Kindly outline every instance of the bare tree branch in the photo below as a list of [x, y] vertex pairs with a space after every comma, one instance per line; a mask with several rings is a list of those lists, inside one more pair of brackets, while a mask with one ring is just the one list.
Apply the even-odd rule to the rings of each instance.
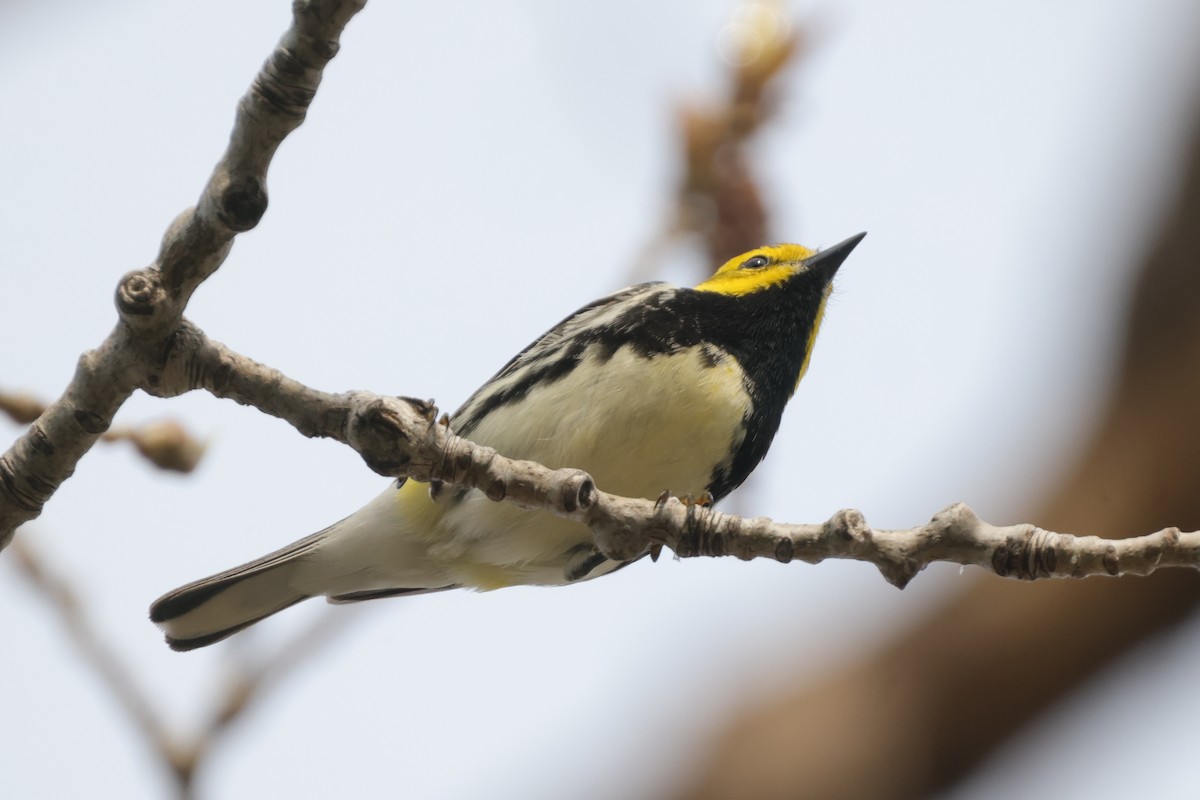
[[168, 352], [186, 305], [195, 289], [224, 262], [236, 234], [254, 228], [267, 208], [266, 173], [273, 154], [285, 136], [301, 124], [318, 87], [324, 67], [337, 53], [339, 35], [351, 17], [364, 6], [366, 0], [295, 0], [292, 23], [241, 100], [228, 146], [194, 207], [181, 213], [167, 230], [154, 265], [125, 275], [115, 293], [119, 320], [114, 330], [99, 347], [82, 355], [68, 388], [1, 457], [0, 462], [0, 549], [8, 545], [17, 526], [38, 516], [48, 499], [73, 472], [78, 461], [110, 426], [117, 410], [138, 387], [151, 391], [159, 379], [152, 366]]
[[26, 542], [18, 540], [12, 548], [16, 566], [57, 615], [84, 661], [108, 688], [116, 702], [173, 777], [179, 798], [192, 797], [196, 775], [217, 742], [243, 714], [270, 691], [282, 685], [284, 678], [305, 662], [335, 635], [346, 629], [344, 616], [334, 614], [330, 608], [291, 640], [257, 663], [237, 665], [232, 676], [214, 702], [214, 712], [200, 731], [190, 736], [177, 735], [165, 724], [148, 696], [142, 692], [133, 670], [108, 648], [86, 615], [72, 586], [74, 582], [53, 571], [47, 560]]
[[241, 664], [225, 687], [221, 697], [216, 702], [206, 726], [195, 739], [187, 754], [193, 771], [203, 764], [213, 747], [245, 713], [269, 693], [278, 689], [292, 672], [322, 650], [336, 636], [349, 629], [345, 615], [327, 605], [305, 629], [254, 664]]
[[660, 265], [662, 252], [685, 236], [700, 237], [708, 256], [700, 263], [714, 265], [770, 241], [769, 211], [748, 150], [753, 138], [775, 114], [778, 84], [790, 66], [797, 64], [809, 49], [811, 36], [807, 27], [792, 23], [781, 9], [770, 3], [745, 3], [734, 12], [735, 22], [726, 28], [732, 39], [722, 48], [728, 65], [726, 91], [713, 101], [685, 104], [677, 112], [678, 147], [682, 163], [675, 196], [660, 230], [643, 245], [628, 274], [628, 283], [652, 279]]
[[[164, 398], [201, 388], [284, 419], [306, 435], [332, 438], [353, 446], [375, 472], [482, 489], [490, 499], [551, 512], [590, 525], [603, 553], [619, 560], [635, 558], [663, 544], [682, 556], [732, 555], [818, 562], [831, 556], [873, 562], [890, 582], [901, 587], [934, 559], [980, 566], [999, 575], [1026, 579], [1151, 572], [1161, 566], [1200, 565], [1200, 535], [1172, 530], [1119, 542], [1047, 532], [1027, 524], [1000, 529], [982, 522], [964, 506], [951, 506], [923, 527], [902, 531], [872, 531], [857, 511], [841, 511], [823, 525], [791, 525], [728, 515], [665, 496], [657, 502], [619, 497], [600, 491], [586, 473], [509, 459], [452, 434], [447, 424], [436, 424], [433, 402], [381, 397], [364, 391], [335, 395], [314, 390], [213, 342], [181, 315], [192, 292], [221, 265], [236, 234], [255, 226], [266, 208], [265, 175], [271, 157], [284, 136], [301, 123], [326, 63], [336, 54], [338, 34], [363, 3], [347, 0], [296, 2], [293, 24], [242, 99], [230, 144], [196, 206], [180, 215], [167, 232], [156, 264], [125, 276], [117, 290], [118, 326], [100, 348], [84, 355], [68, 389], [0, 459], [0, 544], [6, 544], [17, 525], [33, 517], [110, 423], [116, 410], [137, 387]], [[762, 65], [739, 75], [737, 95], [756, 108], [763, 88], [795, 50], [795, 39], [777, 37]], [[754, 125], [734, 120], [724, 129], [735, 141]]]
[[[142, 456], [155, 466], [164, 470], [189, 474], [197, 467], [207, 448], [205, 443], [197, 439], [179, 422], [167, 419], [148, 422], [135, 426], [124, 426], [110, 429], [100, 437], [101, 441], [113, 443], [127, 441], [131, 443]], [[46, 405], [31, 394], [22, 392], [12, 393], [0, 391], [0, 411], [19, 424], [29, 424], [36, 420], [46, 409]]]
[[793, 25], [779, 6], [768, 3], [745, 3], [735, 14], [735, 23], [726, 28], [732, 38], [726, 49], [726, 58], [730, 63], [728, 94], [717, 103], [706, 106], [689, 106], [681, 110], [679, 123], [684, 138], [685, 172], [680, 186], [677, 213], [680, 227], [703, 236], [710, 263], [717, 264], [768, 241], [768, 211], [747, 151], [750, 140], [776, 112], [776, 88], [787, 67], [798, 61], [808, 43], [805, 29]]
[[814, 564], [831, 557], [871, 562], [893, 586], [903, 587], [926, 565], [936, 560], [978, 566], [1003, 577], [1026, 579], [1147, 573], [1168, 566], [1200, 567], [1200, 534], [1170, 529], [1124, 541], [1054, 533], [1026, 524], [998, 528], [980, 520], [964, 505], [950, 506], [922, 527], [905, 530], [874, 530], [856, 510], [840, 511], [824, 524], [784, 524], [763, 518], [745, 519], [666, 496], [656, 501], [619, 497], [599, 490], [590, 476], [578, 469], [550, 469], [532, 462], [510, 459], [453, 434], [444, 421], [437, 423], [433, 401], [383, 397], [367, 392], [331, 394], [313, 390], [210, 339], [185, 321], [161, 371], [157, 391], [165, 396], [200, 388], [284, 419], [306, 435], [336, 439], [353, 447], [376, 472], [481, 489], [492, 501], [506, 500], [524, 508], [545, 510], [590, 526], [603, 553], [618, 560], [637, 558], [655, 545], [665, 545], [682, 557], [734, 555], [744, 559], [768, 557], [786, 563], [796, 558]]
[[[34, 518], [96, 440], [129, 441], [160, 468], [190, 472], [205, 449], [173, 422], [112, 430], [113, 415], [137, 388], [165, 398], [200, 388], [284, 419], [305, 435], [333, 438], [354, 447], [376, 472], [481, 489], [490, 499], [554, 513], [592, 527], [599, 547], [609, 556], [626, 560], [667, 545], [682, 557], [731, 555], [817, 563], [829, 557], [873, 563], [900, 589], [935, 560], [975, 565], [1000, 576], [1025, 579], [1150, 573], [1162, 567], [1200, 566], [1200, 532], [1181, 533], [1176, 527], [1121, 541], [1054, 533], [1027, 524], [999, 527], [983, 522], [965, 505], [950, 506], [921, 527], [904, 530], [872, 530], [858, 511], [841, 510], [823, 524], [801, 525], [738, 517], [665, 495], [656, 502], [606, 494], [582, 471], [513, 460], [456, 436], [437, 417], [432, 401], [382, 397], [366, 392], [332, 394], [314, 390], [209, 339], [183, 316], [192, 293], [223, 264], [236, 234], [255, 227], [267, 208], [266, 173], [277, 146], [302, 122], [342, 30], [366, 0], [299, 0], [293, 23], [241, 101], [229, 145], [197, 202], [170, 225], [154, 265], [125, 275], [117, 289], [118, 326], [96, 350], [84, 354], [64, 395], [47, 409], [29, 396], [0, 394], [0, 412], [33, 427], [0, 458], [0, 549], [8, 544], [17, 525]], [[687, 168], [669, 235], [703, 233], [714, 263], [767, 239], [767, 211], [745, 155], [745, 144], [771, 110], [768, 86], [799, 51], [803, 41], [775, 18], [764, 25], [758, 56], [736, 63], [728, 97], [716, 108], [684, 112], [681, 125], [687, 144]], [[232, 723], [341, 627], [329, 613], [285, 647], [255, 665], [243, 665], [215, 702], [213, 714], [195, 737], [172, 736], [130, 672], [89, 625], [67, 580], [48, 571], [27, 545], [14, 550], [17, 565], [58, 612], [75, 644], [176, 778], [181, 796], [190, 796], [197, 770]]]
[[181, 423], [169, 419], [143, 423], [135, 427], [119, 427], [110, 429], [101, 437], [102, 441], [111, 442], [129, 441], [141, 455], [159, 469], [187, 474], [194, 470], [206, 451], [206, 444], [193, 437]]
[[26, 542], [18, 542], [13, 549], [15, 565], [54, 609], [83, 658], [100, 678], [145, 740], [154, 748], [163, 762], [175, 768], [181, 750], [133, 676], [113, 653], [109, 651], [84, 614], [71, 582], [53, 573], [34, 550]]

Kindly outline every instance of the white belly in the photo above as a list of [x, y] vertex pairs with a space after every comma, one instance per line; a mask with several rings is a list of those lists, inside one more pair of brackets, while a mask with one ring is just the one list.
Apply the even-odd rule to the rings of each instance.
[[[727, 464], [742, 435], [742, 422], [750, 408], [741, 369], [731, 357], [708, 367], [697, 349], [651, 359], [640, 358], [627, 347], [617, 351], [606, 365], [588, 357], [565, 378], [531, 391], [522, 401], [494, 410], [473, 431], [470, 438], [511, 457], [535, 460], [551, 468], [577, 467], [590, 473], [601, 490], [621, 495], [654, 498], [667, 489], [679, 495], [699, 495], [710, 483], [715, 466]], [[525, 511], [505, 503], [492, 503], [477, 491], [446, 511], [438, 525], [440, 542], [430, 547], [430, 557], [481, 569], [474, 583], [502, 582], [510, 569], [519, 583], [563, 583], [564, 554], [573, 546], [593, 541], [587, 527], [543, 513]]]
[[[646, 360], [623, 348], [606, 365], [587, 358], [564, 378], [535, 389], [519, 402], [493, 410], [471, 433], [470, 438], [509, 457], [535, 460], [551, 468], [576, 467], [588, 471], [602, 490], [621, 495], [654, 499], [665, 489], [679, 495], [698, 495], [706, 489], [718, 464], [726, 467], [743, 434], [742, 422], [750, 410], [741, 369], [731, 357], [709, 367], [697, 350]], [[398, 491], [391, 489], [334, 529], [319, 552], [312, 557], [311, 592], [334, 594], [383, 588], [462, 586], [490, 589], [519, 584], [565, 584], [565, 568], [570, 549], [593, 542], [589, 528], [543, 512], [521, 510], [508, 503], [490, 501], [476, 489], [459, 500], [451, 486], [433, 501], [426, 485], [410, 480]], [[616, 565], [598, 567], [591, 576], [602, 574]]]

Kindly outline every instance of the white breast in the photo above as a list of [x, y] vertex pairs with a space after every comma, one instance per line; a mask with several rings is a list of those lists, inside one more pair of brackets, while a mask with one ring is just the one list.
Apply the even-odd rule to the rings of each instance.
[[[743, 434], [742, 424], [751, 407], [742, 371], [732, 357], [710, 367], [697, 348], [646, 360], [625, 346], [602, 365], [592, 352], [563, 379], [532, 389], [524, 399], [492, 411], [471, 433], [471, 438], [508, 456], [535, 460], [552, 468], [577, 467], [590, 472], [600, 489], [620, 495], [655, 498], [666, 488], [679, 495], [698, 495], [709, 485], [715, 466], [727, 465]], [[459, 578], [469, 584], [562, 583], [564, 555], [572, 546], [591, 541], [590, 532], [584, 526], [541, 513], [524, 511], [504, 503], [493, 503], [476, 491], [444, 513], [437, 527], [438, 543], [430, 542], [429, 557], [461, 568]]]

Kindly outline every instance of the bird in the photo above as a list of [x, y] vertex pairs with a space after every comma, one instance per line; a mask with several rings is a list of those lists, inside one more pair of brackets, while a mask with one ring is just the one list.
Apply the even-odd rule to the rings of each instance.
[[[571, 467], [587, 471], [600, 489], [617, 495], [655, 499], [665, 491], [716, 503], [745, 481], [766, 455], [787, 404], [807, 370], [836, 271], [866, 234], [862, 232], [820, 252], [794, 243], [759, 247], [727, 261], [705, 280], [690, 289], [659, 282], [642, 283], [595, 300], [562, 320], [515, 356], [449, 417], [452, 432], [512, 458], [533, 460], [553, 469]], [[482, 492], [400, 478], [360, 509], [339, 522], [258, 559], [170, 591], [152, 603], [149, 614], [173, 650], [185, 651], [210, 645], [299, 602], [319, 595], [340, 603], [465, 588], [485, 591], [520, 585], [558, 586], [600, 577], [632, 562], [608, 559], [597, 547], [587, 525], [489, 499]]]

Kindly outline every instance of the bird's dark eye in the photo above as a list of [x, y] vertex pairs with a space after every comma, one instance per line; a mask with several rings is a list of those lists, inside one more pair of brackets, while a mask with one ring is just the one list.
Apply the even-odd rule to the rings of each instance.
[[764, 267], [769, 264], [769, 258], [759, 255], [748, 259], [741, 265], [741, 269], [755, 269]]

